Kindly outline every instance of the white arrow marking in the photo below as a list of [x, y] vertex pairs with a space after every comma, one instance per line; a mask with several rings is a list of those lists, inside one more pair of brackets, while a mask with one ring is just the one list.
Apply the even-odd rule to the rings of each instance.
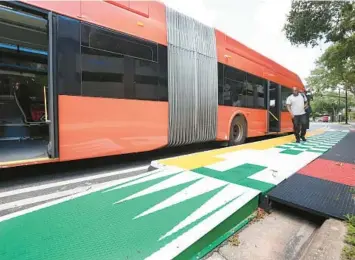
[[222, 206], [226, 204], [236, 198], [240, 196], [244, 193], [249, 191], [249, 189], [240, 186], [232, 185], [228, 185], [209, 200], [198, 209], [185, 219], [159, 239], [159, 241], [167, 237], [180, 230], [197, 220], [212, 212]]
[[202, 178], [203, 178], [203, 176], [195, 173], [194, 172], [190, 172], [186, 171], [188, 172], [183, 172], [179, 174], [150, 187], [137, 193], [132, 195], [117, 202], [114, 203], [117, 204], [122, 202], [143, 196], [156, 192], [185, 183]]
[[228, 184], [227, 182], [221, 181], [213, 178], [205, 177], [190, 186], [175, 194], [169, 198], [162, 202], [147, 210], [141, 214], [135, 217], [134, 219], [136, 219], [163, 209], [187, 200], [203, 194]]

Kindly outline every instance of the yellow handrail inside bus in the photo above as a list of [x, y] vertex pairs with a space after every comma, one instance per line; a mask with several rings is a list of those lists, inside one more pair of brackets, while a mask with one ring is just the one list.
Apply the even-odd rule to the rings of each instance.
[[277, 121], [279, 121], [277, 117], [270, 111], [268, 111], [273, 118]]
[[47, 123], [48, 119], [47, 107], [46, 92], [46, 86], [44, 86], [43, 90], [44, 88], [44, 98], [45, 112], [45, 120]]

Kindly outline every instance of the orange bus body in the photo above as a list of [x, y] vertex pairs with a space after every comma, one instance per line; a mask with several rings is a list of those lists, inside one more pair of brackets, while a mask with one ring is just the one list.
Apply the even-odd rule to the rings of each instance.
[[[139, 152], [153, 150], [167, 145], [168, 127], [168, 104], [164, 102], [129, 100], [122, 100], [102, 98], [63, 96], [59, 96], [59, 137], [60, 160], [70, 160], [122, 154]], [[126, 111], [120, 114], [119, 111]]]
[[[168, 145], [168, 131], [169, 125], [168, 102], [161, 102], [77, 96], [59, 95], [58, 100], [59, 156], [56, 161], [64, 161], [148, 151], [158, 149]], [[35, 7], [94, 24], [141, 38], [167, 46], [166, 8], [163, 3], [152, 1], [34, 1], [23, 2]], [[299, 77], [295, 74], [273, 61], [231, 38], [219, 30], [215, 29], [218, 62], [274, 82], [289, 88], [295, 86], [302, 90], [304, 87]], [[217, 141], [225, 141], [229, 140], [231, 122], [236, 115], [243, 115], [247, 121], [247, 137], [263, 136], [268, 133], [267, 125], [268, 111], [264, 109], [233, 107], [218, 105]], [[293, 129], [290, 115], [286, 112], [281, 112], [281, 133], [289, 132]], [[9, 164], [16, 165], [31, 164], [40, 162]]]

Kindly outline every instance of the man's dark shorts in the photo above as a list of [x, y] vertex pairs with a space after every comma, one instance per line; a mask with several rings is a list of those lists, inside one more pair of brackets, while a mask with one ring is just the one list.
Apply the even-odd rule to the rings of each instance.
[[301, 115], [298, 115], [294, 116], [293, 121], [295, 125], [306, 125], [307, 123], [307, 115], [305, 114]]

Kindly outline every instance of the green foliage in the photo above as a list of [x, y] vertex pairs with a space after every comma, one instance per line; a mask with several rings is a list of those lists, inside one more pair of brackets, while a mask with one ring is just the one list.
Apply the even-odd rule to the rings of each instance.
[[[312, 88], [313, 96], [313, 101], [311, 104], [314, 115], [316, 116], [324, 114], [327, 114], [335, 116], [345, 108], [344, 92], [342, 91], [339, 98], [338, 86], [340, 85], [344, 86], [345, 82], [342, 78], [340, 74], [335, 70], [331, 70], [326, 67], [321, 60], [319, 60], [315, 69], [312, 71], [310, 76], [306, 79], [308, 87]], [[348, 107], [355, 106], [355, 97], [349, 93], [348, 98]], [[354, 87], [348, 87], [348, 90], [355, 94]]]
[[287, 37], [293, 44], [300, 45], [298, 44], [316, 46], [322, 41], [329, 42], [336, 42], [345, 38], [354, 31], [355, 25], [353, 18], [354, 18], [354, 5], [353, 1], [297, 1], [293, 0], [291, 10], [287, 18], [287, 22], [284, 27]]
[[347, 245], [343, 248], [342, 257], [345, 260], [354, 260], [355, 258], [355, 216], [353, 215], [347, 215], [346, 217], [347, 221], [347, 225], [348, 229], [347, 234], [345, 238], [345, 243], [347, 243]]
[[321, 115], [325, 114], [334, 115], [338, 114], [341, 110], [345, 107], [344, 102], [340, 102], [340, 107], [338, 104], [338, 99], [334, 98], [335, 97], [324, 96], [319, 94], [314, 96], [314, 100], [311, 104], [313, 113], [316, 115]]
[[[312, 71], [310, 76], [306, 79], [308, 87], [312, 88], [313, 96], [313, 101], [311, 104], [314, 115], [316, 116], [324, 114], [334, 115], [335, 116], [341, 111], [345, 108], [345, 103], [344, 94], [342, 91], [339, 100], [339, 93], [337, 87], [341, 81], [340, 75], [335, 72], [328, 69], [319, 62], [316, 69]], [[355, 106], [355, 100], [354, 96], [349, 93], [348, 98], [348, 107]]]
[[353, 246], [355, 246], [355, 236], [351, 235], [347, 235], [345, 238], [345, 242], [350, 245]]
[[284, 28], [287, 37], [292, 44], [310, 46], [314, 47], [322, 42], [327, 42], [334, 43], [324, 53], [321, 58], [317, 61], [317, 68], [312, 73], [309, 84], [314, 86], [318, 91], [333, 88], [342, 85], [355, 95], [355, 1], [296, 1], [294, 0]]
[[353, 246], [347, 246], [347, 245], [343, 248], [343, 252], [342, 259], [347, 260], [354, 260], [355, 258], [355, 250]]
[[346, 217], [346, 220], [348, 224], [354, 227], [355, 227], [355, 215], [352, 215], [348, 214], [344, 217]]
[[351, 93], [355, 94], [355, 34], [347, 40], [336, 43], [328, 48], [321, 57], [318, 63], [326, 70], [327, 78], [331, 77], [333, 86], [341, 85], [347, 88]]
[[355, 236], [355, 227], [349, 224], [348, 225], [348, 235], [353, 236]]
[[318, 60], [316, 68], [312, 71], [310, 75], [306, 80], [308, 86], [312, 88], [312, 90], [316, 93], [321, 93], [325, 90], [335, 90], [338, 84], [341, 80], [340, 76], [336, 73], [335, 72], [330, 70], [326, 67], [320, 62]]

